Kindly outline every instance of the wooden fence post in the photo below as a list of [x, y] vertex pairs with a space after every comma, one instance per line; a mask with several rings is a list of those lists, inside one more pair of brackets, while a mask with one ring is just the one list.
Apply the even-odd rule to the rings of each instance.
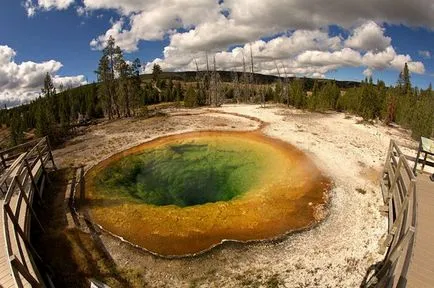
[[399, 159], [396, 171], [395, 172], [395, 176], [393, 180], [392, 181], [389, 191], [389, 198], [392, 193], [393, 195], [393, 191], [396, 185], [398, 180], [401, 175], [401, 166], [403, 165], [403, 161], [406, 161], [401, 157], [399, 157]]
[[386, 158], [385, 163], [383, 170], [383, 176], [385, 172], [388, 172], [388, 169], [391, 156], [392, 151], [393, 147], [392, 149], [393, 142], [392, 141], [394, 140], [391, 140], [389, 144], [389, 146]]
[[50, 145], [48, 137], [47, 136], [45, 137], [46, 139], [47, 146], [49, 153], [53, 166], [54, 169], [57, 170], [57, 168], [54, 161], [54, 156], [53, 158], [52, 152], [51, 145]]
[[39, 198], [41, 197], [40, 193], [39, 188], [38, 188], [33, 175], [32, 172], [32, 171], [29, 164], [27, 159], [25, 159], [24, 162], [29, 174], [31, 181], [32, 184], [34, 188], [38, 195], [38, 199]]
[[415, 160], [415, 164], [413, 170], [414, 175], [418, 174], [417, 173], [417, 166], [419, 158], [422, 148], [422, 143], [420, 139], [417, 155]]
[[48, 176], [48, 172], [46, 171], [43, 159], [43, 156], [41, 152], [39, 147], [37, 147], [39, 161], [41, 162], [41, 166], [44, 174], [45, 174], [46, 177], [48, 182], [50, 183], [50, 180]]
[[6, 168], [7, 170], [7, 165], [5, 160], [4, 157], [3, 153], [0, 153], [0, 156], [2, 164], [5, 170]]
[[81, 167], [80, 170], [80, 177], [79, 181], [80, 185], [80, 203], [82, 206], [85, 200], [85, 194], [84, 171], [84, 167]]

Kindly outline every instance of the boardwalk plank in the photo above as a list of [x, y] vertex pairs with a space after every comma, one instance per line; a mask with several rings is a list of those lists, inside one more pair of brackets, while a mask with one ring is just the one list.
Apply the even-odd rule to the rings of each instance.
[[[0, 287], [7, 287], [14, 286], [14, 283], [13, 278], [10, 272], [8, 259], [6, 256], [5, 245], [4, 236], [3, 223], [0, 223], [0, 233], [1, 237], [0, 242], [0, 265], [1, 269], [0, 274]], [[4, 201], [0, 199], [0, 215], [3, 215], [3, 205]], [[3, 269], [5, 267], [8, 269]]]
[[418, 215], [418, 219], [414, 252], [408, 275], [408, 287], [434, 287], [434, 230], [434, 183], [429, 180], [428, 176], [424, 174], [420, 174], [417, 178]]
[[[38, 272], [33, 268], [35, 267], [30, 253], [21, 236], [16, 237], [15, 228], [12, 221], [8, 221], [9, 239], [11, 240], [9, 248], [13, 254], [8, 254], [6, 248], [5, 229], [3, 210], [4, 200], [0, 200], [0, 287], [15, 287], [15, 282], [13, 272], [10, 267], [9, 260], [9, 255], [14, 255], [18, 261], [26, 265], [29, 273], [39, 282], [41, 278]], [[3, 176], [0, 177], [1, 182], [6, 181], [9, 185], [12, 181], [14, 176], [17, 176], [25, 182], [22, 184], [24, 192], [29, 200], [28, 202], [32, 203], [34, 190], [29, 177], [24, 174], [28, 173], [26, 168], [19, 173], [17, 172], [22, 166], [23, 158], [32, 163], [31, 171], [35, 174], [36, 182], [42, 174], [42, 168], [50, 159], [50, 155], [46, 140], [45, 138], [38, 142], [37, 146], [44, 151], [41, 156], [44, 164], [36, 156], [37, 151], [35, 146], [26, 153], [20, 154], [10, 169], [3, 171]], [[29, 235], [29, 221], [31, 216], [31, 210], [24, 199], [22, 199], [17, 221], [22, 230], [24, 235]], [[10, 206], [13, 214], [17, 215], [15, 212], [19, 195], [15, 189], [7, 197], [10, 201]], [[22, 275], [18, 275], [24, 287], [32, 287]], [[22, 254], [18, 247], [19, 244], [22, 248]], [[37, 159], [36, 163], [31, 159]]]

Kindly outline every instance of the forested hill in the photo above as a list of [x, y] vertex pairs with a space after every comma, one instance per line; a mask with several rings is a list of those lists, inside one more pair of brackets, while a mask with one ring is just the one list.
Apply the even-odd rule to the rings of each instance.
[[[313, 88], [315, 80], [318, 82], [319, 86], [323, 86], [328, 82], [334, 82], [342, 90], [361, 86], [361, 82], [353, 81], [343, 81], [331, 79], [316, 79], [304, 77], [300, 78], [288, 77], [287, 80], [292, 81], [296, 79], [303, 79], [304, 89], [310, 92]], [[184, 72], [161, 72], [159, 79], [164, 80], [171, 80], [185, 82], [196, 82], [198, 75], [201, 76], [205, 75], [207, 71], [186, 71]], [[283, 83], [286, 79], [283, 77], [253, 73], [254, 84], [263, 84], [263, 85], [275, 83], [280, 79]], [[235, 78], [241, 79], [243, 75], [243, 72], [222, 71], [217, 71], [222, 82], [230, 83], [234, 81]], [[145, 82], [153, 80], [153, 74], [142, 74], [140, 76], [141, 80]], [[97, 83], [89, 83], [89, 84], [70, 89], [73, 94], [75, 89], [80, 90], [87, 86], [93, 86]], [[250, 73], [246, 73], [246, 78], [252, 78]]]
[[116, 71], [106, 64], [109, 57], [105, 57], [99, 67], [99, 82], [64, 90], [55, 88], [50, 74], [46, 74], [42, 95], [28, 104], [9, 109], [0, 109], [0, 128], [10, 130], [10, 145], [16, 145], [24, 141], [28, 134], [34, 134], [38, 137], [48, 136], [52, 142], [61, 142], [74, 132], [74, 127], [87, 123], [96, 118], [149, 117], [148, 105], [170, 102], [187, 107], [207, 106], [219, 106], [224, 103], [282, 103], [296, 108], [322, 112], [332, 110], [356, 114], [367, 120], [381, 120], [387, 124], [394, 122], [412, 130], [412, 135], [416, 140], [421, 136], [429, 137], [433, 135], [434, 119], [434, 93], [431, 86], [425, 91], [412, 86], [407, 63], [399, 76], [396, 86], [387, 87], [383, 81], [373, 82], [372, 77], [361, 82], [339, 81], [324, 79], [295, 78], [285, 79], [273, 76], [222, 71], [217, 73], [195, 72], [164, 72], [156, 64], [151, 75], [139, 75], [139, 65], [128, 66], [124, 60], [114, 66]]
[[56, 89], [50, 74], [46, 74], [40, 96], [28, 104], [9, 109], [0, 109], [0, 129], [8, 128], [10, 135], [10, 145], [16, 145], [24, 141], [27, 134], [34, 134], [38, 137], [48, 136], [52, 142], [60, 142], [74, 133], [75, 127], [96, 118], [149, 117], [148, 105], [170, 102], [187, 107], [193, 107], [209, 105], [218, 107], [224, 103], [280, 103], [300, 109], [307, 109], [311, 111], [327, 111], [332, 110], [356, 114], [367, 120], [381, 120], [387, 124], [394, 122], [412, 130], [412, 135], [416, 140], [421, 136], [429, 137], [433, 135], [434, 119], [434, 93], [431, 86], [425, 91], [412, 86], [410, 72], [406, 63], [398, 77], [397, 86], [387, 87], [381, 79], [374, 83], [372, 77], [361, 82], [345, 81], [338, 81], [327, 79], [293, 78], [286, 79], [281, 77], [266, 75], [226, 71], [163, 72], [159, 64], [154, 64], [151, 75], [140, 75], [142, 66], [139, 58], [130, 63], [124, 59], [122, 51], [116, 44], [114, 38], [110, 37], [99, 61], [96, 72], [99, 82], [86, 85], [71, 89]]
[[[334, 81], [338, 87], [344, 90], [349, 88], [358, 87], [362, 84], [360, 82], [352, 81], [341, 81], [329, 79], [315, 79], [303, 77], [304, 78], [296, 78], [303, 80], [305, 89], [312, 90], [315, 81], [319, 82], [320, 86], [330, 81]], [[204, 75], [208, 72], [204, 71], [195, 72], [197, 71], [188, 71], [184, 72], [162, 72], [160, 75], [160, 79], [169, 79], [187, 82], [193, 82], [197, 81], [197, 75]], [[250, 73], [246, 73], [245, 77], [249, 79], [253, 78], [255, 84], [271, 84], [279, 80], [283, 81], [286, 79], [283, 77], [254, 73], [252, 78]], [[217, 71], [219, 75], [222, 82], [233, 82], [236, 78], [241, 80], [243, 76], [243, 72], [221, 71]], [[140, 76], [144, 81], [153, 79], [153, 74], [144, 74]], [[293, 81], [296, 77], [288, 77], [289, 81]]]

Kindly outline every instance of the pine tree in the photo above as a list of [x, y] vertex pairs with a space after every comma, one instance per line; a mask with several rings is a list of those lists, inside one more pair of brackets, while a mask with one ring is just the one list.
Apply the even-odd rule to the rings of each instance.
[[45, 77], [44, 80], [44, 86], [41, 90], [43, 96], [48, 97], [54, 96], [56, 94], [56, 90], [52, 81], [51, 75], [47, 72]]
[[154, 64], [152, 70], [152, 78], [155, 83], [159, 83], [158, 82], [160, 78], [160, 76], [162, 73], [163, 72], [161, 66], [158, 64]]
[[431, 94], [430, 96], [425, 96], [416, 103], [411, 120], [411, 124], [412, 136], [414, 139], [419, 140], [421, 136], [430, 138], [433, 133], [434, 123], [434, 99]]
[[145, 104], [142, 99], [143, 99], [143, 91], [141, 85], [140, 73], [141, 67], [141, 63], [140, 61], [137, 57], [133, 62], [131, 66], [131, 73], [132, 75], [130, 80], [131, 94], [131, 105], [133, 109], [133, 110]]
[[10, 120], [10, 133], [12, 147], [22, 143], [24, 138], [23, 123], [21, 116], [18, 111], [13, 111]]
[[47, 104], [49, 103], [45, 97], [38, 102], [38, 105], [36, 111], [36, 132], [37, 136], [41, 137], [48, 136], [53, 140], [54, 132], [54, 120], [51, 113], [50, 108]]
[[59, 95], [59, 107], [60, 123], [63, 128], [65, 128], [69, 126], [71, 117], [71, 109], [68, 90], [64, 92]]
[[187, 107], [193, 108], [198, 106], [198, 97], [197, 93], [194, 88], [190, 85], [188, 87], [184, 101], [184, 106]]
[[184, 101], [184, 92], [182, 88], [181, 84], [178, 80], [178, 82], [176, 82], [175, 87], [175, 101], [178, 103], [182, 101]]
[[51, 115], [52, 115], [54, 121], [58, 122], [60, 121], [59, 112], [59, 106], [58, 102], [57, 97], [53, 97], [56, 95], [56, 89], [52, 80], [52, 79], [51, 75], [47, 72], [45, 77], [44, 80], [44, 85], [42, 89], [41, 90], [42, 96], [47, 98], [47, 103], [49, 106]]
[[319, 94], [318, 81], [316, 80], [315, 79], [312, 91], [312, 95], [310, 97], [308, 101], [308, 107], [311, 111], [315, 111], [317, 109], [319, 102]]
[[291, 94], [290, 103], [295, 107], [299, 109], [304, 109], [307, 105], [306, 99], [306, 95], [303, 88], [303, 81], [301, 80], [295, 80], [294, 82], [293, 80], [291, 87], [290, 86]]
[[409, 93], [407, 92], [410, 91], [412, 87], [411, 88], [410, 74], [407, 63], [405, 63], [405, 64], [402, 76], [403, 78], [403, 82], [404, 84], [403, 89], [405, 93]]
[[369, 83], [363, 83], [361, 88], [360, 105], [358, 111], [359, 109], [359, 114], [366, 120], [375, 119], [378, 115], [379, 110], [377, 107], [378, 102], [377, 101], [377, 95], [374, 87], [373, 84], [372, 78], [370, 78], [368, 82]]
[[126, 62], [123, 58], [122, 53], [117, 54], [116, 65], [116, 71], [119, 78], [117, 82], [118, 86], [117, 93], [118, 97], [122, 107], [123, 113], [125, 117], [131, 117], [130, 102], [130, 93], [131, 95], [130, 88], [129, 90], [132, 75], [132, 71], [130, 66]]
[[100, 86], [98, 90], [101, 101], [103, 103], [104, 107], [109, 119], [113, 119], [112, 102], [112, 98], [113, 100], [112, 93], [113, 93], [112, 88], [112, 82], [114, 80], [110, 71], [109, 62], [107, 55], [103, 55], [99, 63], [98, 69], [96, 72], [98, 77], [98, 81], [100, 81]]
[[276, 84], [275, 87], [274, 98], [274, 102], [277, 103], [281, 103], [283, 98], [282, 94], [283, 90], [282, 83], [280, 79], [279, 79]]
[[105, 106], [109, 119], [112, 119], [115, 114], [119, 119], [120, 115], [119, 102], [118, 96], [116, 92], [115, 74], [115, 70], [118, 65], [118, 62], [123, 58], [121, 49], [117, 46], [116, 46], [114, 38], [111, 35], [107, 42], [106, 46], [103, 50], [103, 54], [101, 58], [99, 63], [98, 70], [94, 72], [98, 75], [98, 79], [101, 83], [102, 89], [100, 89], [100, 95], [103, 99]]

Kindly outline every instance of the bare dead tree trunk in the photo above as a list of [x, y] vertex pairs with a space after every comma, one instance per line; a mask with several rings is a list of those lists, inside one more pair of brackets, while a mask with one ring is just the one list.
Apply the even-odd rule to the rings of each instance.
[[238, 72], [236, 71], [235, 70], [233, 75], [234, 92], [234, 97], [238, 105], [238, 102], [239, 104], [241, 94], [240, 93], [240, 85], [239, 81]]
[[219, 75], [216, 69], [216, 60], [214, 55], [213, 60], [213, 71], [211, 76], [210, 87], [210, 95], [211, 105], [215, 106], [219, 106], [221, 104], [220, 101], [220, 97], [219, 92], [220, 94], [219, 79]]
[[274, 61], [275, 67], [276, 67], [279, 79], [278, 78], [278, 83], [282, 88], [282, 90], [278, 92], [281, 94], [279, 96], [278, 94], [279, 99], [279, 103], [282, 98], [282, 94], [285, 92], [283, 92], [283, 87], [281, 79], [281, 75], [280, 70], [278, 66], [276, 61]]
[[248, 83], [248, 79], [247, 75], [246, 64], [244, 51], [244, 49], [242, 53], [243, 55], [243, 72], [241, 81], [242, 85], [243, 97], [243, 101], [246, 102], [248, 101], [248, 96], [245, 95], [247, 95], [246, 90]]
[[197, 59], [195, 58], [193, 58], [195, 63], [196, 69], [196, 80], [198, 77], [199, 71], [198, 62], [197, 64]]
[[284, 82], [285, 84], [286, 94], [285, 94], [287, 99], [287, 103], [288, 107], [290, 105], [290, 101], [289, 92], [290, 91], [289, 80], [286, 68], [284, 64], [282, 63], [283, 69], [284, 69], [285, 77]]
[[254, 97], [254, 87], [255, 83], [254, 74], [254, 59], [253, 57], [252, 46], [250, 42], [249, 46], [250, 50], [250, 54], [251, 70], [251, 74], [249, 79], [249, 83], [250, 97], [252, 100]]
[[209, 73], [209, 65], [208, 52], [206, 52], [206, 61], [207, 69], [207, 73]]
[[212, 79], [213, 79], [212, 83], [213, 83], [212, 97], [213, 105], [217, 106], [217, 80], [216, 67], [216, 63], [215, 54], [213, 57], [213, 75]]
[[[209, 63], [208, 52], [206, 52], [206, 64], [207, 68], [206, 77], [210, 84], [211, 78], [210, 74]], [[211, 105], [212, 103], [211, 95], [208, 90], [209, 90], [210, 87], [207, 88], [209, 89], [205, 89], [207, 94], [208, 94], [206, 98], [207, 99], [206, 101], [208, 105]]]
[[125, 116], [127, 117], [131, 117], [130, 107], [130, 103], [129, 94], [130, 94], [127, 81], [129, 80], [127, 79], [128, 80], [123, 80], [127, 83], [123, 83], [125, 96]]

